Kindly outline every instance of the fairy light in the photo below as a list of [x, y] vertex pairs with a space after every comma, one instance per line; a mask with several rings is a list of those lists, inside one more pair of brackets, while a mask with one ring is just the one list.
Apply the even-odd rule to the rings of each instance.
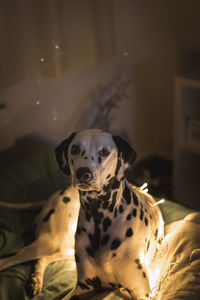
[[71, 231], [74, 235], [75, 234], [77, 226], [77, 221], [75, 220], [71, 225]]
[[40, 105], [40, 100], [37, 100], [35, 104], [36, 106]]
[[40, 57], [40, 61], [43, 62], [45, 62], [43, 61], [45, 60], [43, 56], [41, 59]]
[[158, 201], [151, 206], [156, 206], [161, 204], [165, 202], [165, 199], [162, 199]]
[[59, 50], [60, 48], [58, 44], [56, 44], [55, 47], [55, 49]]
[[148, 185], [146, 181], [140, 188], [142, 191], [146, 188], [147, 188]]
[[67, 255], [72, 255], [73, 256], [75, 252], [73, 248], [69, 248], [71, 249], [67, 249], [66, 252]]

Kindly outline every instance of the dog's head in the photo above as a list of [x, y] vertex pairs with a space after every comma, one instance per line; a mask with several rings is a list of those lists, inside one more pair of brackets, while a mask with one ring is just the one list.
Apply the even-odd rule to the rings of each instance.
[[74, 133], [67, 139], [62, 142], [55, 150], [57, 162], [64, 173], [68, 175], [72, 175], [72, 184], [80, 190], [84, 190], [86, 191], [93, 190], [100, 191], [107, 183], [108, 185], [110, 179], [117, 176], [123, 177], [126, 171], [131, 169], [136, 158], [136, 153], [127, 142], [118, 136], [113, 136], [108, 133], [98, 129], [90, 129], [78, 133]]

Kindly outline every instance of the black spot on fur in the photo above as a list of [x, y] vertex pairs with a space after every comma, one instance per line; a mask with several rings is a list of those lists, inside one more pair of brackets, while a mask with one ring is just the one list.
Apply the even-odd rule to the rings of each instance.
[[94, 161], [94, 157], [92, 155], [91, 159]]
[[89, 256], [94, 257], [94, 253], [92, 249], [89, 247], [87, 247], [86, 250]]
[[110, 174], [105, 178], [108, 179], [111, 177], [111, 174]]
[[112, 223], [111, 219], [108, 217], [107, 217], [103, 220], [102, 225], [103, 223], [103, 229], [105, 233], [111, 225]]
[[89, 158], [86, 156], [83, 158], [86, 160]]
[[147, 246], [147, 252], [149, 250], [150, 242], [151, 241], [148, 241]]
[[112, 257], [116, 257], [118, 255], [115, 253], [113, 253]]
[[109, 205], [109, 201], [111, 193], [110, 191], [108, 192], [104, 195], [100, 196], [100, 200], [104, 202], [103, 203], [102, 207], [103, 209], [107, 209], [108, 205]]
[[134, 203], [137, 207], [139, 203], [137, 196], [134, 192], [132, 192], [133, 200]]
[[112, 186], [112, 189], [118, 189], [120, 186], [120, 181], [116, 179], [115, 179]]
[[55, 213], [55, 209], [50, 209], [46, 216], [44, 217], [43, 222], [44, 222], [48, 221], [51, 215]]
[[82, 228], [82, 231], [85, 232], [86, 232], [86, 230], [83, 226]]
[[90, 289], [85, 283], [78, 281], [77, 284], [82, 290], [90, 290]]
[[117, 216], [117, 211], [118, 213], [117, 208], [115, 208], [114, 215], [115, 219]]
[[109, 285], [114, 288], [116, 285], [115, 283], [109, 282]]
[[70, 203], [70, 198], [68, 197], [64, 197], [63, 200], [63, 202], [67, 204], [69, 201]]
[[158, 230], [157, 228], [154, 235], [155, 237], [156, 240], [158, 236]]
[[127, 218], [128, 221], [131, 220], [132, 216], [133, 215], [129, 214], [128, 213]]
[[113, 240], [111, 244], [111, 250], [114, 250], [118, 248], [119, 246], [120, 248], [121, 242], [120, 240], [116, 238], [116, 239]]
[[139, 263], [137, 267], [140, 271], [142, 269], [142, 265]]
[[74, 165], [74, 162], [72, 158], [71, 160], [71, 164]]
[[62, 189], [59, 193], [59, 195], [63, 195], [66, 190], [67, 189]]
[[123, 192], [123, 197], [126, 201], [128, 205], [129, 204], [131, 203], [131, 194], [129, 189], [126, 184]]
[[101, 245], [104, 246], [108, 243], [109, 239], [109, 235], [104, 235], [106, 236], [103, 236], [102, 240]]
[[88, 222], [90, 222], [91, 218], [91, 214], [87, 211], [86, 211], [85, 215]]
[[98, 163], [101, 164], [102, 160], [102, 159], [99, 155], [98, 159]]
[[148, 220], [145, 216], [145, 225], [148, 226]]
[[93, 286], [94, 290], [100, 292], [98, 291], [102, 291], [103, 290], [101, 281], [99, 277], [97, 276], [93, 278], [92, 279], [88, 278], [85, 280], [88, 285]]
[[90, 241], [91, 247], [94, 251], [98, 250], [100, 246], [101, 231], [97, 224], [95, 224], [95, 233], [93, 234], [89, 234], [88, 236]]
[[124, 210], [122, 205], [120, 205], [119, 208], [119, 212], [122, 213], [123, 213]]
[[146, 275], [144, 271], [143, 273], [143, 277], [146, 278]]
[[140, 263], [140, 260], [139, 259], [135, 259], [135, 263], [138, 264]]
[[140, 213], [140, 220], [142, 221], [144, 216], [144, 212], [141, 208]]
[[133, 234], [133, 232], [131, 228], [129, 228], [126, 232], [126, 237], [131, 237]]
[[132, 213], [133, 217], [136, 217], [137, 215], [137, 210], [135, 209], [133, 209]]

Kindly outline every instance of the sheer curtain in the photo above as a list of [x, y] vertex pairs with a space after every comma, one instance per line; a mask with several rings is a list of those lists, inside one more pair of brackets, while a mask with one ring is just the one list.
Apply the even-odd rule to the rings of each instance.
[[4, 0], [0, 0], [0, 89], [7, 87], [25, 78], [36, 78], [42, 76], [61, 77], [66, 71], [93, 65], [110, 58], [114, 55], [114, 39], [112, 9], [112, 1], [102, 0]]

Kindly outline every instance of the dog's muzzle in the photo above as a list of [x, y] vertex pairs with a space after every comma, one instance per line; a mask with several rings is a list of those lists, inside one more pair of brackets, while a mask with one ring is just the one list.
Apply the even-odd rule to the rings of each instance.
[[78, 168], [76, 172], [76, 178], [78, 179], [79, 183], [84, 185], [88, 185], [91, 180], [93, 179], [93, 175], [91, 170], [87, 167], [80, 167], [82, 168]]

